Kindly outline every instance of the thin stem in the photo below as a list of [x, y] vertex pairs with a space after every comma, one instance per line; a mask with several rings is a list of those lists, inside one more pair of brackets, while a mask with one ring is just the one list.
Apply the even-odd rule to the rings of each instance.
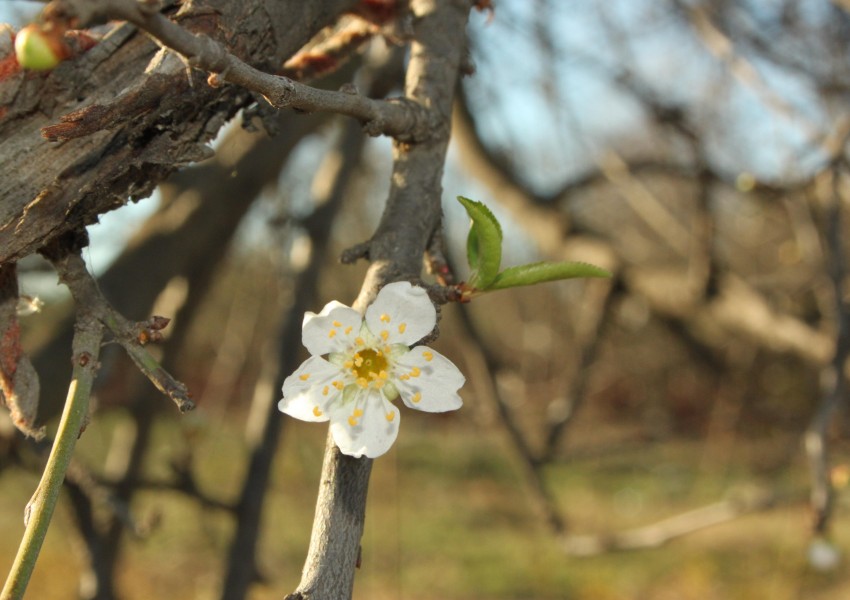
[[23, 598], [45, 537], [74, 448], [86, 418], [91, 390], [97, 367], [97, 359], [102, 338], [103, 327], [89, 311], [84, 308], [79, 313], [73, 345], [73, 374], [64, 409], [53, 446], [40, 482], [25, 511], [25, 531], [10, 573], [0, 596], [0, 600], [17, 600]]

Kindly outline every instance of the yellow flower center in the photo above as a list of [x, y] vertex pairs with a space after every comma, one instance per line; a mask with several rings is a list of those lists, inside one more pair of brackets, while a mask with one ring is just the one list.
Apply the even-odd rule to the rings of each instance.
[[387, 377], [387, 371], [388, 362], [385, 354], [379, 350], [371, 349], [364, 349], [354, 354], [351, 360], [346, 363], [357, 381], [367, 383], [360, 387], [365, 387], [370, 382], [382, 382], [375, 387], [380, 388]]

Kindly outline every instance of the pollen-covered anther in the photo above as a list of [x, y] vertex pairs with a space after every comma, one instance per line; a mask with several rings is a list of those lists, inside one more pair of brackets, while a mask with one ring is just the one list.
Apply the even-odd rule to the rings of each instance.
[[400, 376], [399, 374], [399, 379], [403, 381], [406, 381], [410, 379], [410, 375], [408, 374], [401, 374]]
[[358, 418], [362, 416], [364, 414], [362, 409], [359, 409], [355, 408], [353, 412], [353, 416], [356, 418]]
[[387, 380], [388, 378], [388, 374], [385, 370], [381, 370], [378, 375], [378, 377], [382, 380]]
[[363, 359], [359, 354], [355, 354], [354, 359], [354, 363], [355, 367], [360, 368], [363, 364]]
[[417, 367], [413, 367], [411, 371], [410, 372], [410, 376], [416, 378], [414, 377], [419, 377], [421, 374], [421, 370]]
[[421, 392], [417, 392], [412, 396], [411, 400], [413, 403], [417, 403], [421, 401], [422, 397]]
[[314, 406], [313, 411], [312, 409], [313, 414], [317, 417], [321, 417], [323, 413], [319, 407], [318, 406]]
[[306, 381], [309, 379], [310, 375], [309, 373], [305, 373], [301, 375], [300, 374], [299, 379], [302, 381]]
[[343, 363], [343, 367], [347, 369], [353, 369], [355, 363], [352, 360], [348, 360]]
[[348, 421], [349, 425], [353, 427], [357, 426], [358, 423], [356, 418], [353, 415], [348, 417]]
[[385, 323], [389, 323], [390, 321], [391, 320], [389, 315], [385, 313], [380, 316], [380, 321]]
[[356, 338], [355, 339], [355, 344], [359, 346], [361, 346], [365, 345], [365, 341], [364, 340], [362, 337], [358, 337]]
[[325, 385], [323, 388], [322, 393], [322, 395], [327, 396], [329, 392], [329, 386]]
[[332, 384], [336, 389], [342, 391], [344, 387], [344, 383], [341, 381], [336, 380], [338, 381], [333, 381]]
[[429, 362], [433, 360], [433, 353], [432, 353], [428, 351], [424, 351], [422, 355], [425, 359], [425, 360]]
[[392, 422], [393, 421], [395, 417], [395, 413], [389, 412], [385, 414], [386, 419], [388, 422]]
[[380, 338], [381, 336], [382, 340], [386, 342], [389, 336], [389, 332], [386, 330], [382, 330], [380, 333]]
[[344, 331], [345, 335], [349, 335], [351, 332], [353, 328], [352, 326], [347, 326]]
[[360, 377], [356, 380], [356, 384], [362, 388], [364, 388], [364, 389], [368, 387], [368, 382], [366, 378], [364, 377]]
[[331, 329], [329, 332], [328, 337], [331, 338], [335, 337], [337, 333], [335, 329]]
[[406, 328], [406, 323], [402, 323], [398, 326], [398, 330], [400, 334], [403, 334], [405, 332]]
[[332, 322], [333, 326], [338, 328], [342, 326], [342, 324], [340, 321], [336, 321], [336, 320]]

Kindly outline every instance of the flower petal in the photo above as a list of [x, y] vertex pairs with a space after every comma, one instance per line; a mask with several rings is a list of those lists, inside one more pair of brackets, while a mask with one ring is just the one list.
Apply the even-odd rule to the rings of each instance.
[[411, 408], [428, 412], [442, 412], [459, 409], [463, 402], [457, 393], [465, 382], [465, 378], [456, 366], [446, 357], [426, 346], [417, 346], [397, 360], [391, 377], [400, 394], [405, 405]]
[[351, 347], [359, 334], [362, 320], [360, 313], [338, 302], [335, 301], [327, 304], [319, 315], [308, 311], [305, 315], [302, 327], [302, 342], [312, 355], [317, 356], [337, 352], [342, 352]]
[[339, 368], [320, 357], [314, 356], [305, 361], [295, 372], [285, 379], [282, 390], [284, 398], [278, 402], [278, 409], [295, 418], [306, 421], [319, 422], [329, 420], [329, 416], [336, 399], [340, 396], [343, 385], [344, 374]]
[[432, 331], [436, 323], [436, 310], [424, 289], [406, 282], [395, 282], [387, 285], [381, 289], [375, 300], [366, 310], [365, 319], [371, 332], [382, 339], [384, 343], [410, 346], [417, 342]]
[[334, 440], [342, 453], [358, 458], [362, 456], [375, 458], [387, 452], [394, 442], [398, 434], [400, 415], [398, 408], [386, 400], [381, 392], [373, 389], [361, 390], [355, 401], [334, 409], [331, 414], [330, 430]]

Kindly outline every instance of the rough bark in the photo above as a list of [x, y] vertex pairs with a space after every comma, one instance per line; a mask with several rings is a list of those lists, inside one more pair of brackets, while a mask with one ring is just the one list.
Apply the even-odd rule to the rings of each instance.
[[[211, 155], [206, 145], [229, 118], [257, 100], [249, 92], [234, 86], [210, 87], [203, 73], [190, 71], [174, 53], [158, 52], [155, 43], [128, 24], [115, 27], [99, 44], [74, 60], [67, 61], [46, 75], [34, 73], [3, 82], [2, 97], [14, 96], [0, 119], [0, 137], [3, 141], [0, 172], [13, 175], [0, 178], [0, 263], [13, 261], [33, 252], [58, 234], [96, 222], [98, 215], [150, 194], [155, 186], [178, 167]], [[323, 0], [319, 2], [210, 0], [202, 9], [189, 2], [172, 15], [183, 27], [221, 41], [239, 57], [259, 69], [274, 72], [318, 31], [356, 3], [352, 0]], [[42, 129], [63, 121], [63, 134], [87, 133], [58, 144], [42, 139]]]

